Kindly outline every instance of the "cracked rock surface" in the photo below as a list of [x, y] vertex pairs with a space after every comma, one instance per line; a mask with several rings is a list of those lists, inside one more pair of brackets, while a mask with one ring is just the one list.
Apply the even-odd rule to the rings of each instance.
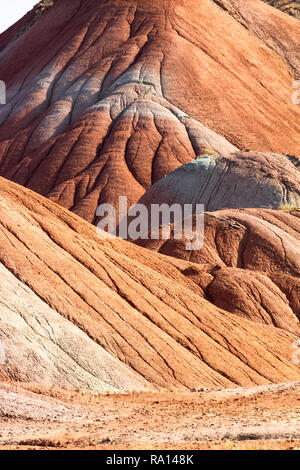
[[23, 185], [59, 203], [92, 223], [96, 222], [95, 212], [99, 203], [117, 203], [118, 195], [127, 195], [130, 204], [135, 203], [152, 184], [180, 166], [209, 151], [220, 154], [249, 149], [288, 154], [299, 156], [299, 107], [291, 104], [292, 84], [299, 76], [299, 55], [297, 51], [299, 24], [296, 20], [256, 0], [246, 2], [239, 0], [216, 1], [208, 0], [117, 0], [74, 0], [70, 2], [59, 0], [36, 19], [36, 11], [32, 12], [0, 37], [0, 77], [7, 83], [7, 104], [0, 109], [0, 175]]
[[275, 209], [283, 206], [300, 207], [300, 172], [294, 162], [284, 155], [270, 154], [255, 152], [238, 153], [223, 155], [204, 155], [195, 160], [180, 167], [153, 185], [144, 195], [139, 202], [146, 205], [166, 203], [170, 205], [175, 204], [192, 204], [194, 209], [196, 204], [204, 204], [205, 210], [212, 211], [228, 208], [262, 208]]
[[[293, 345], [299, 335], [298, 326], [299, 322], [286, 297], [282, 291], [262, 275], [241, 277], [240, 289], [236, 289], [236, 309], [239, 304], [238, 299], [244, 283], [248, 290], [248, 305], [255, 304], [248, 317], [241, 302], [240, 312], [230, 311], [220, 295], [220, 306], [214, 305], [214, 290], [222, 275], [226, 279], [226, 265], [220, 273], [191, 261], [164, 256], [119, 239], [98, 238], [95, 227], [56, 204], [7, 180], [0, 179], [0, 257], [4, 282], [0, 306], [1, 336], [8, 353], [1, 370], [3, 377], [19, 380], [29, 379], [50, 385], [60, 383], [69, 386], [103, 390], [105, 381], [111, 388], [124, 389], [138, 387], [193, 389], [199, 387], [229, 387], [235, 384], [247, 386], [299, 380], [299, 368], [291, 359]], [[259, 251], [249, 251], [247, 243], [242, 253], [238, 245], [244, 233], [241, 220], [235, 223], [235, 214], [222, 214], [221, 220], [239, 230], [237, 234], [231, 234], [236, 241], [232, 249], [232, 260], [242, 257], [250, 265], [259, 259]], [[286, 235], [284, 242], [286, 270], [280, 271], [280, 275], [292, 278], [297, 269], [297, 249], [288, 245], [291, 236]], [[276, 283], [276, 273], [272, 267], [273, 246], [263, 252], [262, 264], [268, 265]], [[217, 240], [221, 240], [220, 230], [209, 242], [211, 257], [218, 249]], [[272, 294], [278, 298], [278, 314], [267, 307], [273, 300]], [[296, 227], [291, 219], [289, 231], [293, 232]], [[230, 286], [224, 282], [224, 296], [226, 288], [230, 290]], [[240, 276], [230, 278], [232, 283]], [[218, 252], [222, 258], [222, 247]], [[243, 225], [251, 224], [251, 219]], [[16, 329], [21, 331], [16, 337]]]
[[[137, 244], [157, 252], [197, 264], [183, 270], [183, 274], [203, 288], [204, 296], [212, 303], [239, 316], [248, 318], [256, 322], [273, 325], [299, 333], [300, 306], [299, 302], [300, 296], [300, 211], [280, 211], [256, 209], [228, 209], [205, 214], [204, 244], [200, 250], [186, 251], [186, 238], [174, 239], [174, 227], [171, 227], [171, 236], [169, 240], [138, 240]], [[193, 223], [193, 231], [197, 230], [195, 217]]]

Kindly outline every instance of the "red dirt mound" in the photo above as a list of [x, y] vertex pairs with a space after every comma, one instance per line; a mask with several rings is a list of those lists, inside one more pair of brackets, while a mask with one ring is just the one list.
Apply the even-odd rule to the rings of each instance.
[[[199, 264], [199, 269], [194, 267], [184, 271], [187, 276], [203, 288], [206, 298], [216, 305], [226, 310], [262, 323], [271, 324], [299, 333], [300, 305], [300, 211], [280, 211], [256, 209], [232, 209], [205, 214], [204, 244], [202, 249], [197, 251], [186, 251], [186, 239], [178, 240], [174, 239], [174, 230], [171, 226], [171, 240], [142, 240], [135, 242], [139, 245], [170, 256]], [[207, 274], [203, 276], [203, 269]]]
[[[199, 265], [182, 260], [177, 260], [154, 253], [119, 239], [100, 240], [96, 235], [96, 228], [58, 205], [15, 184], [0, 178], [0, 261], [8, 280], [9, 291], [4, 287], [1, 297], [1, 340], [9, 354], [2, 363], [2, 374], [20, 380], [24, 380], [24, 364], [30, 381], [64, 384], [74, 376], [82, 381], [82, 388], [103, 389], [104, 383], [95, 384], [95, 378], [99, 379], [99, 360], [105, 362], [105, 350], [110, 356], [107, 364], [115, 362], [112, 371], [103, 369], [100, 377], [112, 387], [120, 388], [149, 386], [170, 388], [227, 387], [235, 384], [248, 385], [299, 380], [299, 368], [292, 360], [293, 346], [297, 336], [290, 332], [241, 318], [217, 307], [204, 298], [203, 288], [186, 273]], [[87, 362], [79, 353], [83, 348], [92, 359], [95, 350], [98, 356]], [[291, 327], [292, 315], [285, 305], [286, 321]], [[45, 380], [42, 373], [45, 363], [49, 372]], [[282, 326], [280, 316], [276, 326]], [[71, 341], [76, 328], [76, 340]], [[203, 276], [209, 276], [203, 268]], [[121, 369], [126, 366], [128, 374]]]
[[91, 222], [95, 221], [95, 211], [99, 202], [115, 202], [119, 195], [128, 195], [131, 203], [136, 202], [153, 183], [179, 166], [208, 150], [225, 154], [238, 148], [299, 155], [300, 107], [292, 104], [292, 83], [299, 75], [299, 59], [296, 54], [299, 37], [299, 22], [259, 1], [163, 0], [91, 0], [66, 2], [59, 0], [43, 14], [32, 12], [0, 37], [0, 76], [7, 84], [7, 105], [0, 109], [0, 174], [53, 199]]

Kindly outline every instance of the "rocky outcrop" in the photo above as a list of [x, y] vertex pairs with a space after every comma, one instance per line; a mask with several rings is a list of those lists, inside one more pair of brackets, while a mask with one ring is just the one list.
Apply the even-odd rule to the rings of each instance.
[[[7, 104], [0, 108], [0, 176], [0, 209], [0, 378], [101, 392], [156, 389], [245, 386], [299, 380], [299, 368], [292, 360], [293, 346], [299, 337], [300, 304], [299, 211], [274, 211], [279, 206], [299, 206], [299, 158], [300, 108], [292, 103], [293, 81], [300, 77], [300, 67], [297, 46], [299, 22], [257, 0], [159, 0], [78, 0], [57, 2], [43, 1], [0, 37], [0, 78], [7, 84]], [[129, 203], [203, 203], [210, 212], [205, 215], [205, 243], [201, 251], [186, 251], [184, 239], [140, 241], [140, 247], [95, 230], [97, 205], [110, 202], [118, 209], [118, 197], [127, 195]]]
[[[4, 280], [0, 306], [0, 332], [9, 353], [1, 368], [1, 375], [19, 380], [29, 379], [68, 386], [103, 390], [105, 386], [114, 389], [140, 388], [146, 386], [171, 388], [226, 387], [235, 384], [248, 385], [299, 380], [299, 368], [291, 360], [292, 345], [297, 338], [296, 334], [283, 330], [280, 317], [276, 328], [245, 319], [213, 305], [206, 297], [201, 284], [187, 275], [190, 270], [201, 269], [198, 264], [163, 256], [118, 239], [108, 239], [102, 231], [103, 241], [98, 238], [94, 227], [56, 204], [6, 180], [0, 179], [0, 248], [1, 276]], [[291, 314], [282, 295], [282, 304], [287, 323], [291, 321]], [[209, 277], [207, 270], [203, 269], [202, 278]]]
[[195, 209], [195, 204], [204, 204], [206, 211], [213, 211], [225, 208], [267, 208], [272, 209], [288, 205], [295, 207], [300, 207], [300, 172], [293, 160], [284, 155], [268, 154], [252, 152], [236, 153], [224, 155], [205, 155], [192, 162], [185, 164], [157, 182], [144, 195], [139, 202], [146, 205], [166, 203], [170, 205], [175, 204], [192, 204]]
[[71, 2], [59, 1], [42, 13], [35, 10], [0, 37], [0, 76], [7, 84], [7, 105], [0, 108], [0, 174], [54, 200], [91, 222], [96, 222], [95, 213], [98, 204], [108, 202], [115, 204], [120, 194], [128, 196], [130, 203], [135, 203], [153, 183], [181, 165], [207, 152], [226, 154], [241, 149], [251, 149], [299, 156], [299, 107], [291, 104], [292, 82], [299, 74], [299, 59], [296, 53], [298, 24], [294, 19], [256, 0], [219, 2], [191, 0], [127, 0], [117, 1], [75, 0]]
[[299, 333], [300, 305], [300, 211], [279, 211], [252, 209], [244, 210], [234, 209], [205, 214], [204, 246], [199, 250], [187, 251], [184, 238], [180, 240], [174, 238], [174, 231], [172, 227], [170, 240], [142, 240], [135, 243], [163, 254], [198, 264], [199, 268], [193, 267], [184, 271], [188, 278], [200, 285], [206, 298], [221, 308], [260, 323], [270, 324]]

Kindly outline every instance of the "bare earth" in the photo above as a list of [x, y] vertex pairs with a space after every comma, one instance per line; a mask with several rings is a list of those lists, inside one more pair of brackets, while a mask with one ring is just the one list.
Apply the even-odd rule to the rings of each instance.
[[[300, 369], [293, 357], [299, 353], [300, 323], [300, 172], [299, 162], [300, 108], [293, 103], [300, 74], [299, 21], [258, 0], [43, 0], [19, 22], [0, 35], [0, 76], [6, 87], [6, 103], [0, 110], [0, 449], [300, 449]], [[139, 246], [95, 229], [101, 219], [98, 206], [109, 202], [118, 212], [119, 196], [126, 196], [129, 206], [136, 204], [205, 204], [203, 249], [191, 250], [184, 236], [179, 241], [174, 234], [166, 240], [146, 240]], [[297, 15], [296, 2], [268, 1], [275, 4]]]
[[169, 392], [102, 395], [91, 394], [54, 388], [42, 388], [36, 385], [2, 383], [0, 390], [0, 449], [49, 449], [62, 448], [115, 449], [255, 449], [300, 449], [300, 382], [296, 383], [232, 389], [173, 393]]

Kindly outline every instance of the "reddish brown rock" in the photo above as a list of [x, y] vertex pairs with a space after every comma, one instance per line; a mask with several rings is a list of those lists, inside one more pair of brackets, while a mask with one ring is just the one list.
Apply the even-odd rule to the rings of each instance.
[[[298, 52], [299, 42], [299, 23], [281, 12], [275, 9], [265, 5], [259, 0], [214, 0], [221, 8], [234, 18], [287, 63], [292, 73], [296, 78], [300, 79], [300, 60]], [[285, 4], [281, 6], [292, 10], [293, 6], [295, 6], [294, 10], [296, 14], [299, 14], [300, 5], [293, 5], [297, 3], [284, 0], [266, 0], [266, 3]]]
[[[250, 321], [216, 307], [203, 297], [203, 289], [186, 275], [188, 270], [198, 268], [195, 264], [162, 256], [118, 239], [99, 240], [95, 227], [50, 201], [6, 180], [0, 179], [0, 260], [12, 286], [1, 299], [1, 335], [10, 354], [2, 367], [6, 375], [12, 372], [15, 379], [24, 379], [24, 362], [27, 370], [36, 372], [35, 380], [43, 382], [41, 360], [48, 364], [48, 385], [53, 371], [55, 384], [80, 377], [95, 387], [95, 378], [84, 374], [95, 373], [96, 363], [92, 362], [84, 367], [84, 355], [79, 362], [80, 376], [67, 372], [71, 359], [76, 359], [76, 346], [71, 342], [76, 325], [79, 348], [89, 343], [89, 350], [101, 346], [97, 353], [101, 359], [105, 358], [102, 348], [110, 355], [109, 361], [116, 359], [110, 385], [117, 384], [121, 374], [124, 381], [121, 389], [131, 383], [140, 388], [143, 384], [167, 388], [226, 387], [235, 384], [248, 385], [299, 380], [299, 367], [291, 361], [292, 346], [298, 336], [283, 329]], [[20, 336], [13, 335], [14, 327], [22, 326]], [[125, 376], [120, 361], [131, 369]], [[31, 301], [34, 312], [30, 316], [28, 306]], [[20, 361], [20, 348], [27, 352]], [[57, 324], [67, 330], [63, 335]], [[108, 371], [102, 370], [102, 380]], [[139, 383], [133, 371], [141, 377]], [[43, 336], [42, 346], [37, 338]], [[14, 295], [22, 290], [24, 295]], [[18, 347], [13, 347], [17, 337]], [[61, 366], [57, 375], [57, 363]], [[53, 354], [58, 355], [52, 363]], [[86, 337], [80, 341], [80, 334]]]
[[136, 202], [153, 183], [181, 165], [208, 151], [225, 154], [238, 148], [299, 155], [299, 107], [291, 104], [292, 84], [300, 72], [295, 45], [299, 36], [299, 22], [257, 1], [245, 2], [229, 0], [230, 9], [219, 6], [225, 2], [189, 0], [107, 0], [101, 3], [97, 0], [74, 1], [58, 1], [38, 18], [34, 11], [0, 37], [0, 78], [6, 82], [8, 90], [7, 105], [0, 108], [0, 174], [47, 196], [92, 222], [99, 202], [115, 202], [120, 194], [128, 195], [130, 203]]
[[[232, 209], [205, 214], [205, 221], [204, 244], [202, 249], [197, 251], [187, 251], [184, 238], [180, 240], [174, 240], [174, 230], [172, 226], [171, 240], [142, 240], [135, 242], [139, 245], [167, 255], [199, 264], [199, 269], [194, 268], [186, 271], [186, 275], [195, 282], [200, 285], [208, 299], [218, 306], [226, 310], [256, 321], [272, 324], [294, 331], [299, 331], [300, 310], [299, 306], [300, 290], [300, 211], [277, 211], [257, 209], [237, 210]], [[207, 274], [203, 276], [203, 269]]]
[[212, 274], [214, 278], [205, 291], [207, 297], [214, 305], [243, 317], [262, 323], [286, 329], [300, 334], [300, 324], [298, 319], [288, 302], [286, 295], [265, 275], [259, 273], [241, 269], [227, 267], [212, 270]]

